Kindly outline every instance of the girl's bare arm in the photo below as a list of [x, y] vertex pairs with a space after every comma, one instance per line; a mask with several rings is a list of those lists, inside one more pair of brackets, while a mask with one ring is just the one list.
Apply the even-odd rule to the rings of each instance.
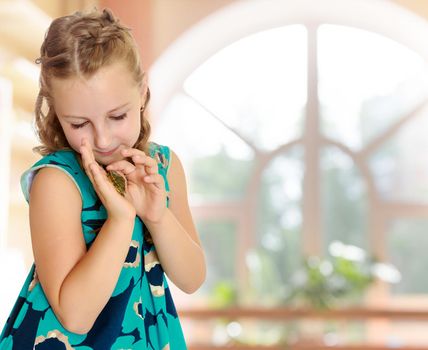
[[151, 234], [163, 268], [166, 273], [173, 283], [186, 293], [193, 293], [199, 288], [205, 279], [206, 273], [205, 257], [197, 231], [195, 227], [189, 207], [188, 201], [186, 180], [182, 165], [175, 153], [171, 151], [171, 165], [168, 172], [168, 179], [170, 186], [169, 198], [170, 198], [169, 206], [159, 223], [147, 222], [146, 224]]
[[77, 188], [68, 176], [60, 170], [52, 168], [43, 168], [36, 176], [32, 185], [30, 195], [30, 222], [33, 250], [38, 277], [49, 302], [55, 314], [64, 327], [74, 333], [87, 333], [110, 298], [118, 279], [124, 261], [127, 255], [134, 225], [135, 213], [124, 211], [123, 215], [109, 217], [101, 229], [91, 248], [87, 251], [82, 231], [81, 220], [82, 201]]

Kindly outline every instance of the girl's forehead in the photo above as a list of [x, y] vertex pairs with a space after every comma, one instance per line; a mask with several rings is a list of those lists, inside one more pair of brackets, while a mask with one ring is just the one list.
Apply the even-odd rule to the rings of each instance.
[[97, 112], [108, 111], [121, 105], [128, 103], [132, 103], [140, 97], [140, 90], [129, 71], [120, 66], [116, 65], [107, 67], [98, 71], [92, 76], [88, 78], [74, 77], [63, 79], [53, 79], [51, 86], [51, 95], [52, 93], [55, 108], [58, 114], [73, 115], [85, 114]]
[[54, 98], [71, 98], [75, 97], [79, 98], [83, 95], [90, 95], [94, 98], [99, 97], [111, 97], [115, 96], [126, 95], [139, 88], [130, 72], [121, 65], [115, 65], [113, 66], [108, 66], [97, 71], [96, 73], [89, 77], [72, 76], [64, 79], [58, 78], [53, 78], [51, 81], [51, 93]]

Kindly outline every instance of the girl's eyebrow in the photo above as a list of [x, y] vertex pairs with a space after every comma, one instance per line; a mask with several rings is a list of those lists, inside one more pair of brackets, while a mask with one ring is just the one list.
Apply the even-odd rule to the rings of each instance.
[[[126, 103], [121, 105], [107, 112], [107, 114], [109, 114], [121, 109], [129, 105], [131, 103], [129, 102]], [[69, 119], [87, 119], [86, 117], [76, 116], [69, 115], [65, 115], [64, 118]]]

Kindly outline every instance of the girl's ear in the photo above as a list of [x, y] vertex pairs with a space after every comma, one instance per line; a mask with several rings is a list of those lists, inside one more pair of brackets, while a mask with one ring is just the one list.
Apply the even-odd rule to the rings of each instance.
[[147, 104], [149, 97], [149, 92], [148, 85], [146, 84], [144, 84], [141, 89], [140, 102], [140, 109], [142, 112], [145, 108]]
[[145, 102], [147, 96], [148, 86], [146, 82], [143, 82], [143, 84], [140, 90], [140, 94], [141, 100], [142, 105], [146, 103]]

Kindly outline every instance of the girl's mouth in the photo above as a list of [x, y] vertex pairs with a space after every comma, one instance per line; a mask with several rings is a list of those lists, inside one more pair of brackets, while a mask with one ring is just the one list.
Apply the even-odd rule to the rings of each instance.
[[109, 156], [115, 153], [118, 148], [118, 147], [115, 148], [109, 151], [104, 152], [100, 151], [97, 151], [95, 152], [102, 156]]

